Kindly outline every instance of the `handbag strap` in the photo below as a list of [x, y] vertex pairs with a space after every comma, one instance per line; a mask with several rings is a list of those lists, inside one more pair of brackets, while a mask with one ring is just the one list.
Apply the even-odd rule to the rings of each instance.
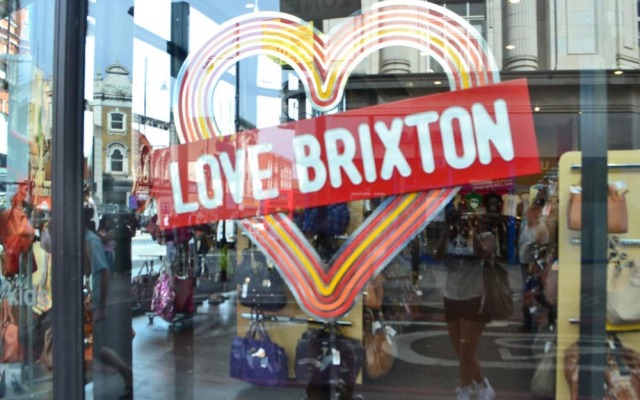
[[610, 334], [608, 342], [609, 348], [609, 352], [619, 370], [620, 376], [630, 376], [631, 372], [624, 361], [623, 356], [623, 346], [619, 338], [616, 334]]
[[255, 339], [263, 341], [272, 342], [266, 330], [266, 327], [264, 323], [265, 317], [263, 311], [258, 308], [253, 308], [251, 311], [251, 322], [244, 339]]
[[609, 264], [613, 264], [618, 270], [624, 267], [630, 267], [633, 265], [633, 261], [629, 259], [628, 255], [622, 251], [621, 247], [620, 238], [615, 235], [609, 237], [609, 255], [608, 260]]

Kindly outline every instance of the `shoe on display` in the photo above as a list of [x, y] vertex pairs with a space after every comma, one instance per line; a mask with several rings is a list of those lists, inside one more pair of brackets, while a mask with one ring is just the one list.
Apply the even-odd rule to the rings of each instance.
[[474, 386], [470, 385], [462, 388], [458, 387], [457, 386], [456, 391], [457, 396], [456, 399], [459, 400], [471, 400], [474, 393], [473, 387]]
[[474, 382], [475, 391], [477, 395], [477, 400], [493, 400], [495, 397], [495, 392], [486, 377], [482, 383]]

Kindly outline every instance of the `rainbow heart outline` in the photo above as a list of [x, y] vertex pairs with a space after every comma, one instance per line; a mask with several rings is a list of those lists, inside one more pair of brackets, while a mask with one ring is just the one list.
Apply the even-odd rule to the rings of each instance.
[[[343, 93], [347, 78], [358, 62], [373, 52], [388, 46], [407, 46], [426, 51], [444, 67], [451, 90], [455, 90], [496, 83], [500, 81], [497, 65], [484, 39], [468, 22], [444, 8], [424, 1], [387, 0], [379, 3], [364, 13], [350, 19], [327, 35], [313, 29], [313, 47], [300, 38], [295, 29], [310, 30], [308, 22], [287, 14], [274, 12], [259, 12], [232, 19], [221, 25], [218, 33], [197, 52], [189, 56], [178, 76], [173, 105], [179, 139], [182, 143], [219, 137], [213, 119], [210, 101], [214, 90], [223, 73], [240, 59], [256, 55], [268, 55], [283, 58], [301, 76], [308, 97], [316, 109], [326, 111], [334, 108]], [[348, 313], [365, 287], [445, 206], [459, 192], [455, 187], [390, 197], [352, 233], [328, 265], [328, 270], [300, 230], [286, 214], [259, 216], [237, 221], [256, 245], [276, 267], [291, 290], [301, 308], [318, 320], [335, 320]], [[277, 47], [283, 43], [295, 43], [299, 51], [282, 51]], [[334, 43], [330, 43], [330, 38], [340, 38]]]
[[[308, 22], [288, 14], [268, 11], [253, 13], [234, 18], [221, 25], [215, 35], [196, 52], [188, 57], [178, 75], [173, 103], [177, 133], [181, 143], [217, 137], [220, 133], [215, 126], [212, 100], [214, 91], [223, 74], [243, 58], [259, 55], [268, 55], [284, 59], [300, 76], [308, 98], [316, 110], [328, 111], [336, 107], [341, 99], [348, 77], [358, 63], [372, 53], [385, 47], [398, 46], [412, 47], [428, 53], [443, 66], [452, 90], [474, 87], [499, 82], [499, 70], [484, 38], [463, 18], [444, 8], [425, 1], [388, 0], [376, 4], [369, 10], [348, 20], [326, 34], [312, 28]], [[312, 32], [313, 46], [295, 35], [296, 30]], [[289, 51], [294, 46], [298, 51]]]

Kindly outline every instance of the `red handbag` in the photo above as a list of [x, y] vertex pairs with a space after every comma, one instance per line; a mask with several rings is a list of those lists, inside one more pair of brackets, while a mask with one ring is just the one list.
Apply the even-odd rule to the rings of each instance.
[[196, 309], [194, 299], [195, 281], [195, 277], [191, 276], [180, 276], [176, 275], [174, 278], [174, 282], [173, 287], [175, 295], [174, 302], [174, 308], [176, 313], [181, 313], [190, 314], [195, 313]]
[[[27, 262], [27, 259], [23, 255], [29, 252], [34, 239], [34, 230], [29, 221], [25, 212], [14, 207], [12, 207], [2, 213], [2, 239], [4, 246], [4, 251], [5, 255], [3, 265], [3, 273], [5, 277], [12, 277], [20, 272], [20, 261]], [[32, 271], [37, 271], [37, 266], [35, 257], [31, 254]]]

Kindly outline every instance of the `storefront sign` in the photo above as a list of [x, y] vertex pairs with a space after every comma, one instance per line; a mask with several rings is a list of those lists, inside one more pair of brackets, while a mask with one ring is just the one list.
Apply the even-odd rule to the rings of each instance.
[[[417, 98], [236, 134], [233, 142], [222, 143], [219, 139], [208, 139], [156, 151], [155, 159], [169, 160], [167, 165], [170, 181], [157, 180], [152, 186], [156, 197], [171, 205], [172, 212], [168, 221], [172, 227], [189, 225], [196, 215], [207, 220], [234, 219], [276, 212], [266, 200], [280, 198], [289, 186], [300, 195], [294, 196], [290, 204], [292, 208], [308, 207], [370, 198], [380, 193], [391, 195], [466, 184], [470, 182], [532, 174], [539, 171], [537, 147], [531, 114], [522, 110], [529, 110], [529, 96], [525, 80], [519, 80], [481, 88]], [[283, 170], [294, 171], [290, 179], [273, 179], [286, 175]]]
[[[291, 15], [274, 12], [251, 13], [226, 22], [199, 51], [190, 56], [178, 76], [173, 104], [178, 135], [183, 145], [154, 152], [152, 169], [165, 179], [153, 179], [153, 196], [160, 202], [160, 221], [171, 227], [189, 225], [195, 220], [237, 219], [251, 239], [273, 262], [289, 286], [299, 305], [316, 319], [335, 320], [348, 312], [369, 282], [445, 207], [462, 185], [483, 180], [514, 177], [539, 172], [538, 154], [526, 80], [499, 84], [498, 67], [483, 38], [465, 19], [430, 2], [387, 0], [379, 3], [326, 34], [314, 29], [312, 39], [301, 40], [299, 34], [310, 24]], [[297, 122], [223, 137], [216, 127], [210, 102], [220, 77], [239, 60], [259, 54], [276, 57], [288, 63], [299, 75], [309, 100], [317, 111], [332, 111], [342, 99], [347, 78], [360, 61], [387, 46], [409, 46], [429, 54], [444, 67], [451, 90], [468, 90], [411, 99]], [[269, 202], [284, 193], [292, 194], [286, 203], [294, 207], [309, 207], [385, 195], [390, 197], [356, 229], [327, 266], [287, 214], [275, 213]]]

